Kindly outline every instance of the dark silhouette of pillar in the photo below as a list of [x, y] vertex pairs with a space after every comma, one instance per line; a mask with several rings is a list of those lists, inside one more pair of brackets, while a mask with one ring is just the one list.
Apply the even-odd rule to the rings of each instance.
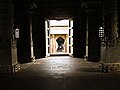
[[14, 28], [19, 28], [20, 36], [17, 40], [17, 47], [18, 53], [17, 51], [18, 56], [18, 60], [20, 63], [29, 62], [34, 60], [33, 49], [32, 33], [32, 23], [31, 14], [29, 8], [30, 6], [27, 4], [22, 5], [24, 4], [22, 4], [23, 2], [19, 3], [15, 3], [14, 6]]
[[102, 20], [103, 18], [101, 17], [102, 13], [102, 2], [100, 1], [91, 1], [87, 0], [83, 2], [82, 7], [84, 7], [87, 14], [87, 24], [88, 38], [88, 61], [99, 61], [100, 59], [100, 42], [99, 33], [99, 29], [102, 25]]
[[[119, 10], [117, 10], [117, 0], [107, 0], [109, 1], [104, 1], [104, 5], [103, 3], [104, 7], [103, 10], [104, 8], [104, 22], [105, 32], [105, 36], [108, 37], [109, 40], [111, 40], [117, 37], [116, 33], [117, 34], [118, 32], [118, 38], [120, 36], [119, 33], [120, 33], [119, 29], [117, 30], [117, 17], [119, 22], [119, 17], [118, 13], [119, 15]], [[119, 28], [119, 24], [118, 26]]]
[[117, 24], [118, 29], [117, 33], [118, 31], [118, 38], [120, 38], [120, 10], [119, 5], [120, 7], [120, 1], [118, 0], [117, 1], [117, 11], [118, 21], [117, 19], [118, 23], [118, 26]]
[[43, 9], [40, 9], [37, 11], [32, 15], [33, 19], [33, 35], [34, 49], [35, 58], [44, 58], [46, 55], [46, 46], [45, 42], [46, 44], [45, 35], [45, 20], [44, 13]]
[[100, 45], [99, 30], [99, 22], [98, 24], [99, 20], [98, 22], [99, 18], [98, 20], [99, 16], [98, 13], [96, 9], [89, 9], [88, 12], [88, 60], [91, 61], [99, 61], [100, 59]]
[[0, 73], [13, 73], [17, 72], [20, 68], [20, 65], [18, 64], [17, 55], [16, 40], [14, 36], [13, 23], [13, 7], [12, 0], [0, 0], [0, 58], [1, 56], [0, 63]]
[[85, 13], [83, 11], [81, 14], [75, 15], [74, 19], [73, 20], [73, 57], [84, 58], [84, 57], [86, 53], [86, 21], [87, 17]]
[[120, 39], [120, 11], [119, 7], [120, 5], [120, 1], [118, 0], [117, 1], [117, 9], [118, 21], [118, 36]]
[[87, 33], [86, 34], [87, 30], [87, 13], [85, 11], [81, 11], [80, 18], [80, 23], [81, 21], [80, 26], [80, 48], [81, 46], [80, 54], [81, 58], [84, 58], [86, 54], [86, 45]]
[[105, 37], [110, 38], [108, 39], [112, 39], [112, 16], [109, 12], [108, 7], [109, 9], [109, 3], [108, 2], [104, 2], [104, 25]]

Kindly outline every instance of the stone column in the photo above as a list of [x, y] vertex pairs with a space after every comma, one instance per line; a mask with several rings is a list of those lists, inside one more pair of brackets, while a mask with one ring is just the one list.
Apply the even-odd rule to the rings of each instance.
[[119, 7], [120, 5], [120, 1], [118, 0], [117, 1], [117, 9], [118, 21], [118, 36], [120, 39], [120, 11]]
[[88, 60], [91, 61], [99, 61], [100, 59], [100, 45], [99, 32], [98, 21], [99, 23], [98, 18], [99, 17], [95, 14], [97, 14], [96, 10], [90, 10], [88, 13]]
[[32, 28], [32, 12], [31, 10], [29, 15], [30, 19], [30, 41], [31, 53], [31, 61], [35, 61], [34, 51], [33, 44], [33, 35], [32, 31], [33, 33]]
[[14, 16], [14, 28], [19, 28], [20, 36], [17, 40], [18, 41], [17, 45], [18, 55], [18, 60], [20, 63], [29, 62], [34, 60], [33, 45], [33, 41], [32, 36], [33, 38], [32, 33], [32, 17], [29, 4], [23, 4], [23, 2], [19, 3], [16, 2], [14, 6], [14, 13], [15, 11]]
[[43, 9], [39, 9], [41, 10], [36, 12], [33, 14], [33, 34], [34, 48], [34, 53], [36, 58], [44, 58], [46, 55], [46, 47], [45, 32], [45, 23], [44, 10]]
[[1, 56], [0, 63], [0, 73], [13, 73], [17, 72], [20, 68], [20, 65], [18, 64], [17, 55], [16, 40], [14, 36], [13, 25], [13, 7], [12, 0], [8, 0], [4, 1], [5, 0], [0, 0], [0, 58]]
[[86, 17], [87, 17], [85, 13], [83, 12], [80, 14], [76, 13], [79, 15], [75, 15], [74, 19], [73, 20], [73, 57], [84, 58], [84, 57], [86, 53]]
[[113, 39], [118, 37], [119, 35], [119, 30], [117, 28], [117, 17], [118, 19], [117, 14], [117, 0], [110, 0], [103, 2], [104, 18], [104, 22], [105, 32], [105, 36], [108, 37], [109, 40], [113, 40]]
[[83, 10], [85, 9], [81, 10], [80, 19], [80, 45], [81, 49], [80, 50], [80, 54], [81, 58], [84, 58], [86, 55], [86, 43], [87, 39], [86, 41], [87, 37], [87, 13]]
[[100, 17], [101, 13], [100, 14], [101, 10], [100, 12], [101, 8], [101, 4], [102, 6], [101, 2], [96, 1], [92, 2], [93, 1], [89, 1], [84, 3], [86, 7], [87, 10], [86, 11], [88, 14], [88, 23], [87, 21], [88, 27], [88, 61], [99, 61], [100, 59], [100, 43], [99, 32], [99, 28], [101, 24], [101, 21], [102, 17], [100, 20], [101, 15]]

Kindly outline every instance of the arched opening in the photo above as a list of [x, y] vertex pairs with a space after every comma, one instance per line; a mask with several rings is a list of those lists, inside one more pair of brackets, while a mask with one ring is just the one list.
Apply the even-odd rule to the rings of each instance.
[[57, 45], [57, 52], [63, 52], [64, 48], [64, 44], [65, 40], [61, 37], [59, 37], [56, 39]]

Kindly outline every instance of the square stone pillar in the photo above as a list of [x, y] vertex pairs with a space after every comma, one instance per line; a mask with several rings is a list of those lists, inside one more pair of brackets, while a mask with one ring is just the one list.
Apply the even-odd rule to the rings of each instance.
[[118, 36], [120, 39], [120, 10], [119, 5], [120, 7], [120, 1], [118, 0], [117, 1], [117, 9], [118, 21]]
[[102, 11], [101, 13], [102, 8], [101, 10], [102, 6], [102, 2], [100, 1], [88, 1], [84, 2], [82, 6], [86, 8], [87, 16], [88, 14], [88, 22], [87, 20], [88, 28], [87, 26], [88, 32], [88, 60], [91, 61], [99, 61], [100, 59], [100, 44], [99, 31], [99, 27], [101, 27], [102, 18], [101, 17]]
[[33, 38], [34, 46], [33, 44], [34, 48], [34, 52], [35, 58], [45, 58], [46, 54], [46, 42], [45, 37], [46, 39], [45, 32], [45, 18], [43, 14], [44, 13], [39, 12], [35, 12], [32, 16], [33, 17], [32, 21], [33, 20], [32, 24], [33, 26]]
[[92, 10], [88, 12], [88, 60], [91, 61], [99, 61], [100, 59], [100, 45], [99, 30], [99, 24], [98, 26], [99, 22], [98, 24], [99, 20], [98, 22], [98, 16], [96, 16], [97, 12], [93, 10]]
[[13, 9], [12, 0], [7, 0], [5, 3], [4, 0], [1, 0], [0, 3], [0, 58], [1, 56], [0, 61], [0, 73], [13, 73], [17, 72], [20, 68], [20, 65], [18, 64], [17, 57], [17, 53], [16, 42], [17, 44], [15, 37], [14, 38], [13, 23]]
[[73, 57], [81, 58], [85, 58], [84, 57], [86, 54], [86, 27], [87, 23], [86, 25], [87, 19], [87, 17], [85, 13], [83, 12], [80, 14], [76, 13], [76, 14], [73, 20]]
[[21, 3], [19, 3], [16, 1], [14, 5], [14, 28], [19, 28], [19, 32], [20, 36], [17, 40], [17, 50], [18, 60], [20, 63], [24, 63], [34, 61], [35, 59], [34, 55], [33, 42], [33, 36], [32, 31], [33, 33], [32, 29], [33, 28], [32, 25], [33, 27], [32, 19], [32, 13], [33, 13], [31, 9], [30, 10], [31, 5], [30, 7], [29, 3], [25, 3], [21, 1]]

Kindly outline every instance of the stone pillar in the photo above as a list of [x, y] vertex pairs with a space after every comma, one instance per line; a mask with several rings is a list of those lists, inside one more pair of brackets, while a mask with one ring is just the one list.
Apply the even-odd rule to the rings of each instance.
[[100, 59], [100, 45], [99, 32], [98, 21], [99, 23], [98, 18], [98, 16], [96, 14], [98, 13], [94, 10], [90, 10], [88, 13], [88, 60], [91, 61], [99, 61]]
[[26, 4], [22, 4], [22, 2], [20, 3], [15, 3], [14, 8], [14, 13], [15, 11], [14, 16], [14, 28], [19, 28], [20, 36], [17, 40], [18, 41], [17, 45], [18, 55], [18, 60], [20, 63], [29, 62], [34, 60], [33, 46], [32, 31], [32, 20], [31, 13], [29, 8], [30, 6]]
[[46, 45], [45, 42], [46, 44], [45, 35], [45, 19], [44, 14], [43, 16], [44, 10], [43, 9], [39, 9], [41, 10], [36, 12], [33, 14], [33, 35], [34, 49], [35, 58], [44, 58], [46, 55]]
[[118, 19], [117, 14], [117, 0], [107, 0], [109, 1], [104, 1], [103, 5], [104, 15], [104, 22], [105, 32], [105, 36], [108, 37], [109, 40], [113, 40], [113, 39], [118, 37], [119, 36], [119, 32], [117, 28], [117, 17]]
[[79, 58], [80, 46], [80, 24], [79, 26], [80, 22], [80, 18], [79, 18], [75, 16], [73, 19], [73, 57], [75, 57]]
[[86, 15], [83, 11], [83, 13], [80, 14], [82, 15], [78, 14], [80, 15], [75, 15], [74, 19], [73, 20], [73, 57], [84, 58], [84, 57], [86, 53]]
[[29, 15], [30, 19], [30, 41], [31, 53], [31, 61], [34, 61], [35, 59], [34, 52], [33, 41], [33, 37], [32, 24], [32, 13], [31, 11]]
[[97, 1], [91, 2], [93, 1], [88, 1], [84, 3], [85, 7], [86, 7], [86, 11], [88, 14], [88, 23], [87, 21], [88, 27], [88, 61], [99, 61], [100, 59], [100, 44], [99, 31], [100, 23], [101, 25], [101, 21], [102, 17], [100, 20], [101, 15], [100, 17], [101, 13], [100, 14], [101, 10], [100, 12], [101, 8], [101, 4], [102, 6], [101, 2]]
[[0, 63], [0, 73], [13, 73], [17, 72], [20, 68], [20, 65], [18, 64], [17, 55], [16, 40], [14, 36], [13, 25], [13, 7], [12, 0], [5, 0], [7, 1], [1, 0], [0, 3], [0, 58], [1, 56]]
[[120, 1], [118, 0], [117, 1], [117, 9], [118, 21], [118, 36], [120, 39], [120, 10], [119, 5], [120, 7]]
[[87, 39], [86, 41], [87, 37], [87, 13], [83, 10], [82, 12], [81, 10], [80, 19], [80, 32], [81, 30], [80, 35], [80, 48], [81, 46], [80, 54], [81, 58], [84, 58], [86, 54], [86, 43]]

